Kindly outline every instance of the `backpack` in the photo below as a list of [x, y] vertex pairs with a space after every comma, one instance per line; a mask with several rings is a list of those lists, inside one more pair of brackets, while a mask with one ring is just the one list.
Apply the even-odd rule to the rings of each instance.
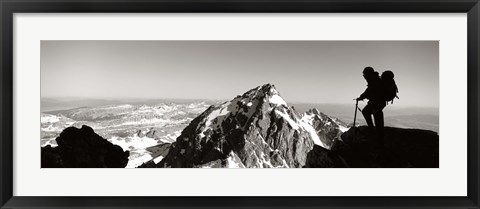
[[391, 101], [392, 105], [395, 98], [399, 99], [398, 95], [397, 97], [398, 89], [394, 79], [394, 75], [392, 71], [385, 71], [381, 74], [381, 78], [383, 89], [383, 94], [384, 98], [387, 103]]

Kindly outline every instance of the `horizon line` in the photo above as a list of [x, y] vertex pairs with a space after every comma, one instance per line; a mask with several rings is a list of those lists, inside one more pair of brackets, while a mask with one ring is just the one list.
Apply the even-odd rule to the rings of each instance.
[[[212, 101], [229, 101], [233, 99], [233, 98], [228, 99], [224, 98], [217, 99], [197, 98], [154, 98], [132, 97], [112, 97], [108, 98], [104, 97], [89, 97], [67, 96], [53, 96], [43, 97], [41, 96], [40, 100], [45, 99], [56, 99], [85, 100], [98, 100], [111, 101], [124, 102], [120, 100], [138, 100], [142, 101], [153, 100], [192, 100], [199, 101], [197, 100]], [[344, 103], [340, 102], [325, 102], [303, 101], [285, 101], [289, 104], [307, 104], [330, 105], [354, 105], [353, 99], [351, 103], [345, 102]], [[439, 109], [439, 106], [433, 106], [411, 105], [395, 105], [395, 107], [400, 108], [426, 108]], [[366, 103], [366, 101], [362, 103]]]

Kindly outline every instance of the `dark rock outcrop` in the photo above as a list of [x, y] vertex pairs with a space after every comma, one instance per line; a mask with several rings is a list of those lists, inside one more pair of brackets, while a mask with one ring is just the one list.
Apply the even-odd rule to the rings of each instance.
[[329, 150], [319, 146], [314, 146], [314, 147], [307, 155], [307, 160], [305, 165], [304, 168], [346, 168], [350, 167], [347, 163], [343, 157], [334, 151]]
[[340, 136], [341, 140], [335, 142], [330, 151], [316, 147], [308, 154], [306, 167], [344, 167], [367, 168], [405, 168], [409, 167], [420, 168], [439, 168], [439, 138], [437, 132], [415, 129], [403, 129], [399, 128], [385, 127], [385, 139], [383, 145], [376, 141], [374, 133], [369, 133], [367, 127], [363, 126], [362, 127], [352, 128]]
[[44, 168], [53, 168], [64, 167], [63, 165], [63, 161], [61, 156], [60, 149], [56, 147], [52, 147], [49, 145], [46, 146], [41, 148], [41, 167]]
[[56, 167], [73, 168], [123, 168], [128, 164], [129, 151], [124, 152], [120, 146], [114, 145], [95, 133], [93, 129], [84, 125], [80, 129], [73, 127], [66, 128], [56, 139], [58, 146], [53, 148], [50, 146], [43, 147], [41, 151], [41, 164], [42, 168]]

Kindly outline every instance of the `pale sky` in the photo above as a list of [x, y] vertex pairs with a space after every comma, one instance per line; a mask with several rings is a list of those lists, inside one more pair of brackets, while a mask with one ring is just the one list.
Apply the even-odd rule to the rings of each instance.
[[395, 79], [398, 86], [400, 99], [395, 101], [395, 106], [439, 107], [439, 46], [437, 41], [41, 41], [41, 96], [45, 98], [50, 97], [69, 97], [114, 99], [131, 98], [157, 99], [163, 98], [200, 99], [214, 99], [229, 100], [257, 86], [270, 82], [275, 85], [283, 98], [290, 103], [334, 103], [349, 104], [365, 90], [366, 83], [362, 76], [363, 67], [371, 66], [380, 73], [386, 70], [392, 70], [395, 74]]

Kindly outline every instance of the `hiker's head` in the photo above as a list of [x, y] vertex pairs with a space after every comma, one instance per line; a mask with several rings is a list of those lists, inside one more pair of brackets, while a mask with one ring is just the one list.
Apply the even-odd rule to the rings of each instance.
[[365, 67], [363, 71], [363, 76], [366, 80], [367, 79], [373, 75], [374, 75], [375, 72], [373, 68], [371, 67]]

